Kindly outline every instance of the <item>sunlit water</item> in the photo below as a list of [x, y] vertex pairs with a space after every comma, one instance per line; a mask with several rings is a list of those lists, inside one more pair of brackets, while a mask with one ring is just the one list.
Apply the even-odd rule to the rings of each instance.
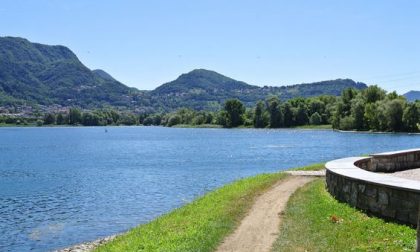
[[0, 251], [47, 251], [121, 232], [152, 219], [188, 202], [210, 190], [237, 179], [265, 172], [273, 172], [285, 169], [353, 155], [420, 147], [420, 136], [403, 134], [358, 134], [316, 130], [195, 129], [184, 129], [153, 127], [107, 127], [107, 133], [103, 127], [81, 127], [77, 128], [0, 128]]

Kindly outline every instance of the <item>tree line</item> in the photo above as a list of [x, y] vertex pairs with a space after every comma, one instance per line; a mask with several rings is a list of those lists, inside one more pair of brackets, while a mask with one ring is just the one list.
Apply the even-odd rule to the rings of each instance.
[[[276, 96], [272, 96], [263, 101], [258, 101], [253, 108], [246, 108], [241, 101], [234, 99], [226, 100], [223, 109], [217, 112], [199, 111], [188, 109], [182, 109], [175, 112], [160, 116], [159, 124], [151, 123], [157, 125], [173, 126], [179, 124], [195, 125], [208, 124], [220, 125], [229, 128], [241, 126], [259, 128], [283, 128], [308, 125], [319, 125], [330, 124], [335, 129], [346, 130], [396, 132], [420, 132], [420, 101], [410, 102], [395, 92], [389, 93], [375, 85], [362, 90], [350, 89], [344, 90], [340, 96], [322, 96], [307, 98], [294, 98], [283, 102]], [[146, 125], [155, 120], [145, 117]]]
[[[254, 107], [247, 108], [242, 102], [237, 99], [226, 100], [222, 109], [218, 111], [199, 111], [185, 108], [169, 113], [155, 113], [151, 114], [137, 113], [107, 109], [84, 111], [77, 108], [72, 108], [66, 113], [46, 113], [42, 119], [38, 118], [36, 122], [39, 125], [75, 125], [94, 126], [117, 125], [155, 125], [172, 127], [177, 125], [204, 126], [215, 125], [228, 128], [239, 127], [270, 128], [283, 128], [308, 125], [331, 125], [335, 129], [346, 130], [404, 132], [420, 132], [420, 101], [410, 102], [395, 92], [388, 93], [384, 90], [376, 86], [370, 86], [363, 90], [345, 89], [339, 97], [327, 95], [307, 98], [295, 98], [285, 101], [281, 101], [278, 96], [269, 96], [266, 100], [258, 101]], [[14, 123], [22, 118], [0, 117], [0, 123]]]

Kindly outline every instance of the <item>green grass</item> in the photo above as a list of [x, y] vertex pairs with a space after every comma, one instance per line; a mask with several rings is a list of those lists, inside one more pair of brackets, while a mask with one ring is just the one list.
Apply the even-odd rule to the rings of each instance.
[[297, 126], [293, 128], [302, 129], [332, 129], [332, 125], [328, 124], [326, 125], [309, 125]]
[[100, 247], [95, 251], [198, 251], [202, 252], [207, 251], [214, 251], [226, 235], [232, 232], [242, 218], [253, 203], [254, 198], [263, 192], [279, 180], [287, 176], [282, 173], [277, 173], [273, 174], [265, 174], [240, 180], [222, 187], [186, 205], [156, 219], [146, 224], [138, 226], [127, 233]]
[[294, 170], [311, 171], [317, 171], [325, 169], [325, 163], [316, 163], [318, 164], [314, 164], [302, 167], [290, 169], [290, 170]]
[[0, 127], [35, 127], [36, 125], [35, 123], [21, 124], [12, 124], [0, 123]]
[[178, 124], [171, 127], [176, 128], [222, 128], [222, 126], [221, 125], [211, 124], [191, 125], [193, 124]]
[[416, 234], [415, 230], [407, 226], [392, 223], [388, 223], [378, 218], [370, 217], [363, 213], [342, 203], [338, 202], [327, 193], [325, 189], [325, 182], [320, 179], [305, 186], [292, 195], [290, 199], [284, 215], [283, 225], [280, 229], [280, 234], [274, 246], [273, 251], [413, 251], [415, 247], [415, 240]]

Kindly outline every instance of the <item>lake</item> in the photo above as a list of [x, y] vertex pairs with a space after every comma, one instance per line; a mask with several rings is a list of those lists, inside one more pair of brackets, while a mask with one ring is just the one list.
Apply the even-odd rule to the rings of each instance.
[[95, 127], [43, 128], [0, 128], [0, 251], [47, 251], [125, 231], [180, 206], [213, 189], [237, 179], [261, 173], [267, 173], [348, 156], [420, 147], [420, 135], [392, 134], [341, 133], [328, 130], [217, 129], [193, 129], [150, 127]]

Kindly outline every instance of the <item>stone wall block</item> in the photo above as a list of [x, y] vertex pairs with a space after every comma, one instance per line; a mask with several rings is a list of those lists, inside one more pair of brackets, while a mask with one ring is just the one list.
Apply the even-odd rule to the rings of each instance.
[[[356, 176], [353, 178], [346, 175], [340, 175], [340, 172], [334, 173], [327, 169], [326, 185], [328, 190], [337, 200], [346, 202], [353, 206], [367, 211], [379, 216], [390, 218], [403, 223], [417, 225], [418, 209], [418, 205], [420, 202], [420, 190], [401, 188], [394, 185], [387, 185], [386, 180], [383, 185], [377, 183], [370, 182], [362, 177], [360, 178]], [[360, 158], [352, 163], [359, 167], [369, 171], [378, 172], [391, 172], [413, 168], [420, 168], [420, 150], [414, 150], [416, 151], [389, 153], [391, 154], [381, 154], [373, 155], [369, 158]], [[352, 169], [352, 167], [344, 167]]]
[[418, 217], [418, 212], [410, 212], [409, 215], [409, 223], [413, 224], [417, 223]]
[[352, 183], [350, 197], [350, 202], [349, 200], [350, 205], [355, 206], [357, 204], [358, 192], [358, 188], [356, 183]]
[[389, 201], [389, 197], [387, 193], [383, 190], [380, 190], [378, 193], [378, 203], [382, 205], [388, 205]]
[[364, 193], [368, 196], [371, 197], [376, 197], [377, 192], [377, 188], [374, 187], [374, 186], [368, 185], [370, 186], [367, 186]]
[[396, 210], [395, 209], [384, 207], [386, 208], [381, 209], [381, 214], [386, 217], [389, 218], [395, 218], [396, 212]]
[[397, 210], [395, 217], [397, 220], [405, 223], [411, 223], [409, 222], [410, 220], [409, 215], [409, 211], [401, 210]]

